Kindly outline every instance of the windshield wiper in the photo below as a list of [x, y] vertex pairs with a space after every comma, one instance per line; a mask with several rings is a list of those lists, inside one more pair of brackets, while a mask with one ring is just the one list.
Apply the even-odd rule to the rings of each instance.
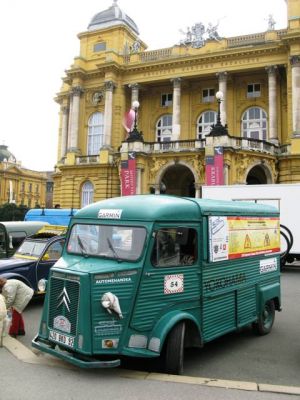
[[120, 263], [122, 261], [118, 254], [114, 248], [109, 238], [107, 238], [108, 245], [113, 254], [115, 259]]
[[87, 251], [84, 245], [83, 244], [81, 239], [80, 236], [77, 236], [77, 240], [81, 250], [81, 254], [85, 257], [89, 256], [88, 255]]

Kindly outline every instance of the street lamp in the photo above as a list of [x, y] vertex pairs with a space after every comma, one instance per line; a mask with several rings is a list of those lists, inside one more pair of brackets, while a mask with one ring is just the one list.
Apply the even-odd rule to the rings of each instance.
[[144, 141], [143, 137], [142, 132], [138, 131], [137, 126], [137, 112], [139, 108], [140, 104], [136, 99], [132, 104], [132, 109], [133, 109], [135, 114], [134, 119], [134, 125], [132, 131], [129, 132], [129, 135], [127, 139], [127, 142], [141, 141], [142, 142]]
[[219, 91], [216, 94], [217, 103], [218, 105], [217, 120], [216, 124], [212, 125], [212, 127], [211, 131], [208, 136], [217, 136], [228, 135], [227, 126], [228, 125], [223, 126], [221, 123], [220, 109], [221, 101], [223, 101], [223, 96], [224, 98], [223, 92]]

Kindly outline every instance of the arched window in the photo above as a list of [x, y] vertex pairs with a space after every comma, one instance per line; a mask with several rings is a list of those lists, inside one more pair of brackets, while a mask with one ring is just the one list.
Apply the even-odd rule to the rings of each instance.
[[99, 151], [103, 144], [104, 138], [104, 118], [103, 113], [97, 112], [91, 115], [88, 122], [88, 133], [87, 154], [90, 155], [95, 155], [99, 153]]
[[203, 139], [206, 135], [210, 133], [211, 129], [211, 126], [217, 122], [217, 112], [213, 111], [204, 111], [200, 116], [197, 122], [197, 138], [199, 139]]
[[242, 137], [246, 138], [250, 138], [263, 140], [267, 140], [267, 117], [266, 113], [262, 108], [258, 107], [251, 107], [245, 111], [242, 117], [241, 132], [242, 130]]
[[94, 189], [93, 185], [90, 181], [86, 181], [82, 186], [81, 197], [81, 206], [83, 207], [92, 203], [93, 201]]
[[171, 141], [172, 137], [172, 114], [166, 114], [161, 117], [158, 121], [156, 125], [156, 137], [158, 142], [166, 142]]

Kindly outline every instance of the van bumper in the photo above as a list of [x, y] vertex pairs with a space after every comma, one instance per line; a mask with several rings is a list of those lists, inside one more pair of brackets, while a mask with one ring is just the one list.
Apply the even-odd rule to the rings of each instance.
[[63, 360], [68, 362], [78, 367], [89, 369], [96, 368], [112, 368], [120, 366], [121, 362], [119, 359], [113, 360], [97, 360], [93, 357], [83, 356], [77, 353], [71, 353], [63, 352], [56, 350], [56, 346], [55, 343], [46, 341], [43, 339], [41, 339], [37, 334], [32, 341], [32, 346], [37, 349], [44, 352]]

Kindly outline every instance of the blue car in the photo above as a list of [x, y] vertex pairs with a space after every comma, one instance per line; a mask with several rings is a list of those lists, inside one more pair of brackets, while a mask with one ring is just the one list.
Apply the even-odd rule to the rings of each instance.
[[23, 282], [32, 288], [36, 295], [45, 294], [39, 290], [38, 285], [39, 280], [48, 278], [49, 270], [60, 257], [65, 243], [65, 235], [66, 227], [52, 227], [49, 225], [37, 233], [26, 238], [12, 257], [0, 260], [0, 275], [5, 277], [8, 279], [17, 279]]

